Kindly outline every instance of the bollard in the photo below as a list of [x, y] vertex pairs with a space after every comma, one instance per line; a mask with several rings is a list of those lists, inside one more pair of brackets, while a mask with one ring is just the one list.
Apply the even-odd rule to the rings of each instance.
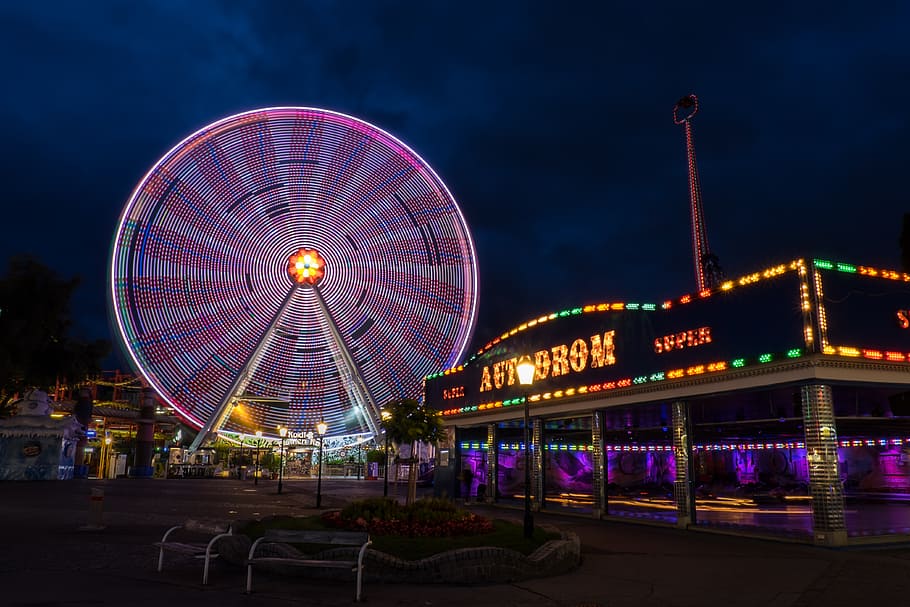
[[88, 517], [88, 524], [80, 528], [83, 530], [100, 530], [104, 529], [103, 520], [104, 488], [91, 488]]

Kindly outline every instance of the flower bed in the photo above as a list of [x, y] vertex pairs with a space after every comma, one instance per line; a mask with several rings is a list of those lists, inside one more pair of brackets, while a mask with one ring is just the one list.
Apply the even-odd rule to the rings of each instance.
[[351, 503], [341, 511], [328, 512], [322, 517], [325, 524], [336, 528], [367, 531], [373, 535], [392, 535], [412, 537], [452, 537], [490, 533], [493, 529], [493, 523], [488, 519], [470, 512], [459, 510], [448, 500], [436, 499], [422, 499], [408, 506], [401, 506], [396, 501], [384, 498], [372, 498]]

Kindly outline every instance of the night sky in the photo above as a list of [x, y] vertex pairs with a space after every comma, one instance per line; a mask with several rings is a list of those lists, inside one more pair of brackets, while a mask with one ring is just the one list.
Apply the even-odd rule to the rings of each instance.
[[109, 250], [119, 213], [139, 180], [175, 143], [209, 123], [247, 109], [282, 105], [326, 108], [359, 117], [398, 137], [427, 161], [453, 192], [476, 239], [480, 278], [480, 309], [473, 349], [528, 318], [569, 307], [601, 301], [660, 301], [694, 291], [684, 132], [671, 118], [677, 99], [694, 92], [701, 103], [694, 124], [709, 243], [731, 278], [803, 255], [899, 269], [901, 220], [910, 209], [906, 193], [910, 129], [910, 5], [902, 3], [799, 3], [780, 9], [761, 3], [674, 4], [661, 11], [647, 2], [371, 2], [65, 1], [0, 3], [0, 32], [3, 207], [0, 260], [30, 252], [66, 276], [82, 276], [74, 303], [77, 336], [109, 339], [105, 282]]

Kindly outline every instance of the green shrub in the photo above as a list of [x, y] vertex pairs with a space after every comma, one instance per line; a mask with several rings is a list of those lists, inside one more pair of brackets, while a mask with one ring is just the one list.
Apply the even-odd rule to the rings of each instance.
[[385, 463], [386, 453], [384, 450], [373, 449], [375, 450], [368, 450], [366, 453], [366, 461], [369, 463]]

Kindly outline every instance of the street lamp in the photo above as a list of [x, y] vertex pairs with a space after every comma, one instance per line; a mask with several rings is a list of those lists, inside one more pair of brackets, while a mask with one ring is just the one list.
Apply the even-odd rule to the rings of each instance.
[[324, 436], [327, 430], [327, 425], [323, 420], [316, 424], [316, 428], [320, 438], [320, 442], [319, 457], [317, 479], [317, 486], [316, 507], [317, 509], [321, 508], [321, 481], [323, 461], [323, 454]]
[[[524, 408], [525, 487], [523, 533], [525, 538], [531, 538], [533, 534], [533, 518], [531, 512], [531, 459], [530, 454], [531, 444], [529, 430], [530, 422], [528, 397], [525, 393]], [[523, 355], [519, 360], [516, 367], [520, 385], [525, 386], [530, 386], [534, 380], [535, 366], [528, 355]]]
[[240, 451], [237, 469], [238, 471], [238, 480], [243, 480], [243, 468], [244, 456], [243, 451], [245, 435], [240, 434]]
[[257, 430], [255, 434], [257, 438], [256, 447], [256, 467], [254, 477], [254, 485], [258, 485], [260, 470], [260, 451], [262, 432], [261, 430]]
[[111, 452], [112, 439], [110, 435], [107, 435], [104, 440], [105, 447], [102, 451], [102, 455], [100, 463], [101, 471], [100, 478], [104, 479], [109, 472]]
[[288, 430], [286, 427], [279, 427], [279, 433], [281, 438], [280, 445], [279, 471], [278, 486], [277, 493], [282, 494], [283, 469], [284, 445]]
[[388, 411], [383, 408], [380, 413], [381, 415], [383, 430], [385, 434], [385, 454], [384, 477], [383, 497], [388, 497], [388, 479], [389, 457], [389, 434], [388, 430], [385, 426], [393, 415]]

